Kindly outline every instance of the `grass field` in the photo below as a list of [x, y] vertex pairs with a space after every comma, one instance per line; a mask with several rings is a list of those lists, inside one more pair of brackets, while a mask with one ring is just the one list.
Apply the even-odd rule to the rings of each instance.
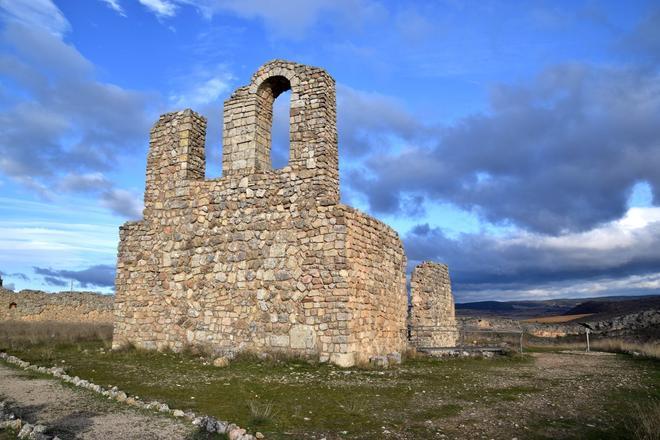
[[107, 387], [113, 385], [144, 400], [157, 399], [173, 407], [210, 415], [237, 423], [253, 432], [262, 431], [269, 438], [304, 439], [327, 439], [514, 438], [652, 438], [634, 432], [645, 423], [653, 430], [660, 400], [660, 362], [649, 360], [637, 360], [625, 355], [589, 356], [575, 354], [545, 353], [489, 359], [436, 359], [424, 357], [409, 358], [400, 366], [385, 370], [367, 369], [346, 369], [286, 359], [265, 361], [249, 356], [240, 357], [225, 368], [212, 367], [208, 359], [188, 353], [162, 353], [137, 350], [110, 352], [107, 331], [91, 328], [66, 329], [55, 324], [0, 324], [0, 348], [30, 362], [46, 366], [57, 365], [65, 368], [67, 372]]

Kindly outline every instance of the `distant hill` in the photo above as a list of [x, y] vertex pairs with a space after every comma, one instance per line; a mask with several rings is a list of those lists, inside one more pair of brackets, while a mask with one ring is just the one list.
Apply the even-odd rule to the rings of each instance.
[[590, 300], [581, 303], [572, 308], [564, 313], [564, 315], [593, 314], [619, 315], [637, 312], [650, 309], [660, 309], [660, 296], [653, 296], [649, 297], [643, 297], [632, 299], [619, 300], [621, 299], [611, 300], [605, 298]]
[[460, 316], [473, 316], [519, 318], [529, 318], [545, 316], [594, 314], [613, 315], [631, 313], [653, 308], [660, 309], [660, 295], [642, 296], [633, 297], [629, 296], [582, 298], [566, 298], [549, 300], [501, 301], [484, 301], [456, 304], [456, 313]]
[[501, 311], [504, 310], [515, 310], [515, 306], [511, 303], [495, 301], [479, 301], [481, 302], [476, 302], [460, 304], [456, 304], [456, 308], [464, 309], [479, 310]]

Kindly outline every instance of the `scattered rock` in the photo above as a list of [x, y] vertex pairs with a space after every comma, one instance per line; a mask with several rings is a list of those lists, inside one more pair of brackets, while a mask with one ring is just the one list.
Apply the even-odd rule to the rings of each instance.
[[224, 356], [223, 356], [215, 359], [214, 358], [213, 365], [216, 367], [221, 367], [219, 368], [227, 367], [229, 364], [230, 363], [228, 358]]
[[389, 365], [388, 357], [386, 356], [375, 356], [371, 358], [370, 359], [370, 364], [374, 365], [372, 366], [383, 368], [387, 368]]

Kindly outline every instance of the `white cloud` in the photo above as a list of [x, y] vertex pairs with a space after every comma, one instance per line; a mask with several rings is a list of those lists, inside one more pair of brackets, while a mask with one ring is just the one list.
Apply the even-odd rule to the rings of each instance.
[[660, 222], [660, 207], [637, 207], [628, 209], [623, 218], [603, 225], [582, 233], [572, 233], [556, 236], [549, 236], [540, 234], [524, 233], [513, 239], [504, 240], [508, 245], [524, 244], [551, 250], [574, 250], [581, 249], [585, 251], [606, 251], [618, 248], [643, 248], [653, 230], [646, 228], [651, 224]]
[[466, 302], [490, 300], [496, 299], [505, 301], [526, 300], [541, 300], [563, 298], [586, 298], [610, 296], [627, 296], [656, 294], [660, 289], [660, 272], [642, 275], [634, 275], [617, 278], [602, 278], [597, 280], [579, 281], [573, 281], [562, 283], [551, 283], [532, 288], [513, 288], [491, 289], [472, 291], [468, 290], [461, 292], [458, 302]]
[[176, 15], [176, 11], [177, 7], [174, 3], [167, 0], [139, 0], [139, 2], [159, 17], [172, 17]]
[[173, 94], [169, 97], [174, 106], [181, 108], [188, 107], [194, 108], [216, 102], [224, 94], [230, 90], [232, 75], [223, 71], [215, 73], [211, 73], [212, 77], [203, 79], [201, 74], [194, 74], [187, 78], [186, 82], [195, 84], [192, 87]]
[[3, 134], [0, 144], [0, 172], [46, 199], [53, 200], [64, 192], [106, 193], [106, 205], [121, 216], [129, 212], [131, 219], [135, 211], [110, 202], [117, 197], [112, 191], [120, 191], [100, 172], [114, 169], [117, 157], [144, 141], [148, 133], [148, 127], [153, 117], [147, 95], [99, 81], [95, 77], [96, 70], [93, 64], [79, 53], [75, 47], [64, 42], [61, 38], [40, 28], [9, 20], [0, 33], [0, 42], [13, 49], [13, 53], [0, 57], [0, 74], [17, 85], [7, 91], [8, 99], [0, 114], [0, 130]]
[[383, 8], [375, 2], [368, 0], [292, 0], [276, 2], [269, 0], [139, 0], [139, 2], [148, 8], [159, 17], [175, 17], [178, 5], [185, 5], [197, 9], [203, 16], [210, 18], [218, 13], [229, 12], [246, 19], [260, 19], [270, 28], [280, 35], [288, 38], [299, 39], [315, 23], [322, 18], [331, 16], [334, 24], [340, 23], [356, 26], [364, 21], [383, 14]]
[[0, 9], [5, 17], [10, 20], [19, 22], [29, 27], [37, 27], [45, 29], [51, 33], [60, 36], [70, 29], [70, 24], [61, 11], [51, 0], [0, 0]]
[[68, 174], [61, 179], [58, 186], [61, 190], [69, 192], [71, 191], [76, 192], [92, 192], [107, 189], [112, 186], [111, 182], [100, 172], [92, 172], [94, 173], [78, 174], [74, 174], [72, 173]]
[[[73, 255], [81, 253], [92, 253], [96, 255], [103, 255], [111, 260], [116, 252], [117, 235], [118, 231], [116, 225], [63, 223], [21, 220], [0, 222], [0, 263], [15, 263], [17, 259], [38, 265], [50, 264], [54, 261], [81, 262]], [[57, 252], [62, 252], [58, 258]]]
[[124, 17], [126, 17], [125, 11], [123, 9], [118, 0], [100, 0], [102, 1], [109, 7], [119, 14], [120, 15]]

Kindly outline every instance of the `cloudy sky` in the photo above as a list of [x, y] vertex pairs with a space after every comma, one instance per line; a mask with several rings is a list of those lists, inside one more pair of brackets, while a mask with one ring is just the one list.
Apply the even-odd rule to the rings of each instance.
[[[457, 1], [381, 2], [373, 0], [297, 0], [274, 2], [261, 0], [0, 0], [0, 269], [6, 284], [13, 288], [70, 289], [112, 292], [118, 226], [128, 219], [140, 219], [149, 127], [161, 113], [189, 107], [209, 117], [207, 177], [221, 176], [220, 118], [223, 101], [263, 63], [276, 57], [323, 67], [337, 79], [342, 199], [392, 225], [404, 241], [411, 267], [424, 259], [449, 263], [457, 301], [647, 294], [660, 293], [660, 7], [652, 1]], [[287, 93], [276, 100], [273, 163], [277, 167], [287, 163]]]

